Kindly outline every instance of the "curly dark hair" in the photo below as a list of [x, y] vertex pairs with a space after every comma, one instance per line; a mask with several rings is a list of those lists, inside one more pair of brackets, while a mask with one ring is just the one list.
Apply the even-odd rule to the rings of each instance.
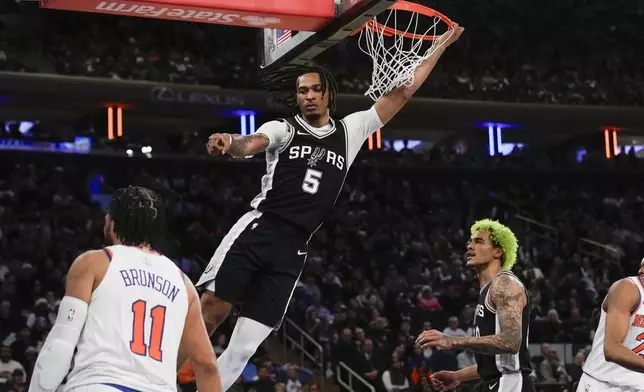
[[338, 93], [338, 88], [336, 80], [328, 70], [319, 66], [287, 65], [278, 70], [267, 75], [263, 78], [261, 84], [263, 89], [273, 93], [276, 102], [285, 106], [290, 110], [292, 114], [298, 114], [300, 111], [297, 101], [297, 97], [292, 88], [297, 88], [297, 81], [300, 76], [309, 73], [317, 73], [320, 77], [322, 91], [326, 92], [328, 88], [329, 98], [329, 110], [331, 114], [336, 111], [336, 101]]
[[162, 198], [154, 192], [146, 188], [138, 186], [128, 186], [130, 187], [118, 189], [109, 206], [109, 214], [114, 224], [114, 232], [122, 244], [132, 246], [138, 246], [142, 244], [147, 244], [153, 248], [157, 247], [159, 243], [165, 236], [167, 227], [166, 218], [166, 206]]

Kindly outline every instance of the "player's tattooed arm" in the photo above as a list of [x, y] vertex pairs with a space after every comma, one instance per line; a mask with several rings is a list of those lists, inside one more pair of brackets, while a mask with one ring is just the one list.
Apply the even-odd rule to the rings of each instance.
[[500, 332], [494, 335], [478, 337], [454, 337], [446, 336], [447, 344], [452, 347], [473, 352], [490, 355], [503, 354], [517, 354], [522, 342], [522, 312], [527, 303], [526, 295], [522, 286], [514, 279], [507, 275], [500, 275], [493, 283], [490, 289], [490, 298], [496, 308], [497, 315], [500, 328]]
[[269, 140], [267, 136], [263, 134], [257, 134], [247, 135], [249, 136], [236, 135], [232, 135], [232, 141], [228, 150], [227, 151], [228, 154], [236, 157], [243, 157], [252, 156], [261, 152], [265, 151], [269, 144]]
[[478, 337], [457, 337], [449, 336], [435, 330], [425, 331], [417, 338], [416, 343], [424, 348], [429, 347], [455, 348], [488, 355], [505, 354], [517, 354], [522, 342], [522, 312], [527, 303], [527, 299], [522, 285], [514, 279], [506, 275], [501, 275], [493, 282], [490, 293], [491, 299], [496, 308], [500, 332], [494, 335]]
[[265, 134], [257, 133], [247, 136], [229, 134], [225, 133], [216, 133], [211, 135], [206, 146], [207, 150], [210, 155], [218, 156], [228, 154], [234, 157], [249, 157], [264, 151], [269, 147], [269, 138]]

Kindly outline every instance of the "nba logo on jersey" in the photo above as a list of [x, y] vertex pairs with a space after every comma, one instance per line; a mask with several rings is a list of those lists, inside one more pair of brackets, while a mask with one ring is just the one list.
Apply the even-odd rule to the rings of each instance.
[[73, 321], [75, 313], [75, 309], [70, 309], [69, 314], [68, 312], [67, 320], [69, 321]]
[[251, 230], [255, 230], [258, 226], [260, 224], [256, 223], [253, 223], [252, 227], [251, 225]]
[[308, 165], [311, 167], [315, 167], [318, 161], [324, 157], [326, 153], [326, 149], [325, 148], [315, 147], [315, 148], [311, 156], [308, 160]]

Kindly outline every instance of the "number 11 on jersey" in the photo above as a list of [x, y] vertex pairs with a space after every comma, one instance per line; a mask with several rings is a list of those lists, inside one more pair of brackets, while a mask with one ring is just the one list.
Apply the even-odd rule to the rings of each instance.
[[132, 304], [133, 322], [133, 329], [132, 338], [130, 342], [130, 349], [135, 354], [143, 356], [148, 356], [157, 361], [162, 362], [162, 355], [163, 353], [161, 348], [165, 323], [166, 306], [158, 305], [150, 309], [151, 326], [150, 331], [149, 343], [146, 346], [145, 339], [145, 324], [147, 317], [147, 302], [143, 300], [137, 300]]

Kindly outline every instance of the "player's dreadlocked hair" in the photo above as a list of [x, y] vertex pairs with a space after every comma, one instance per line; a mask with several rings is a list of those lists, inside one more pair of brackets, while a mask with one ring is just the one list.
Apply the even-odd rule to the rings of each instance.
[[145, 243], [155, 248], [166, 233], [166, 207], [164, 201], [154, 192], [141, 186], [130, 186], [118, 190], [112, 200], [109, 207], [109, 214], [114, 223], [114, 232], [123, 245], [138, 246]]
[[331, 114], [336, 110], [336, 100], [338, 93], [338, 88], [336, 80], [329, 71], [322, 67], [316, 66], [288, 65], [264, 77], [261, 84], [264, 89], [275, 94], [274, 98], [276, 102], [285, 106], [294, 114], [301, 113], [297, 104], [297, 98], [294, 90], [297, 86], [297, 81], [300, 76], [309, 73], [317, 73], [320, 77], [322, 91], [325, 92], [328, 88], [329, 98], [329, 110]]

